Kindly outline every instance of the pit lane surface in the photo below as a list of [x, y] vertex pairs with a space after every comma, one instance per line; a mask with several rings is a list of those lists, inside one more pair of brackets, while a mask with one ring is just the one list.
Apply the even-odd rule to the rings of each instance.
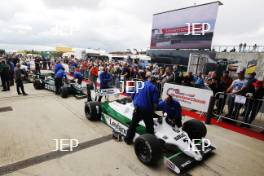
[[[53, 139], [78, 139], [80, 144], [102, 138], [111, 134], [111, 129], [99, 122], [91, 122], [86, 120], [83, 112], [84, 100], [78, 100], [73, 97], [65, 99], [56, 96], [52, 93], [47, 91], [36, 91], [30, 83], [25, 85], [27, 92], [31, 94], [26, 97], [16, 95], [13, 86], [11, 92], [0, 92], [0, 107], [12, 107], [13, 111], [0, 112], [0, 167], [5, 168], [20, 161], [24, 161], [30, 159], [34, 159], [45, 154], [49, 155], [55, 148], [55, 143]], [[175, 175], [162, 166], [158, 168], [150, 168], [141, 164], [137, 159], [132, 146], [128, 146], [123, 143], [117, 142], [113, 140], [106, 140], [73, 153], [69, 153], [64, 155], [56, 155], [52, 158], [39, 162], [32, 162], [24, 168], [18, 166], [6, 175], [25, 176], [25, 175], [44, 176], [48, 175], [65, 176], [75, 176], [98, 175], [110, 176], [119, 175], [147, 175], [151, 176], [160, 175]], [[202, 164], [189, 171], [187, 175], [201, 176], [241, 175], [264, 175], [264, 142], [215, 126], [207, 126], [208, 130], [208, 137], [217, 148], [214, 155]], [[0, 175], [5, 174], [3, 170], [0, 169]]]

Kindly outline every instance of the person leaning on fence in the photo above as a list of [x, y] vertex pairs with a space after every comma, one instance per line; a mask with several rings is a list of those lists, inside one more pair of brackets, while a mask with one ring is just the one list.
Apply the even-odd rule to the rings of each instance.
[[238, 118], [239, 112], [243, 104], [237, 103], [235, 103], [235, 96], [238, 95], [245, 95], [247, 87], [247, 81], [245, 78], [245, 71], [243, 70], [238, 72], [238, 79], [234, 80], [231, 85], [227, 90], [226, 92], [229, 93], [228, 102], [228, 112], [227, 117], [232, 119], [237, 120]]
[[[252, 90], [252, 93], [247, 93], [247, 101], [245, 109], [244, 122], [250, 124], [254, 121], [259, 111], [262, 106], [264, 94], [263, 81], [258, 80], [255, 82], [251, 84], [254, 86], [254, 90]], [[243, 124], [240, 126], [245, 127], [251, 127], [248, 125]]]
[[231, 85], [233, 81], [231, 77], [229, 75], [229, 71], [224, 71], [222, 77], [220, 79], [220, 85], [221, 89], [216, 90], [220, 92], [215, 93], [218, 95], [216, 95], [217, 100], [216, 104], [217, 108], [217, 114], [222, 114], [222, 112], [223, 112], [226, 101], [227, 95], [224, 93], [218, 93], [221, 92], [225, 92]]

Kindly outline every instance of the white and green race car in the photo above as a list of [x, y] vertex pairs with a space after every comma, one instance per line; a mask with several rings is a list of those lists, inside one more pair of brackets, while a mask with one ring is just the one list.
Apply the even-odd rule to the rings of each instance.
[[[203, 123], [197, 120], [193, 119], [185, 122], [182, 128], [172, 127], [166, 122], [165, 117], [160, 121], [154, 118], [154, 124], [155, 134], [147, 134], [145, 127], [144, 122], [140, 122], [136, 130], [136, 134], [134, 140], [134, 149], [138, 158], [143, 164], [150, 165], [158, 165], [163, 157], [164, 165], [177, 174], [187, 171], [189, 168], [205, 159], [215, 148], [211, 144], [209, 140], [204, 138], [207, 132], [206, 127]], [[129, 125], [131, 122], [134, 109], [133, 103], [127, 98], [116, 100], [117, 101], [95, 102], [85, 102], [85, 114], [87, 119], [92, 121], [96, 120], [100, 120], [113, 129], [113, 135], [118, 134], [118, 138], [126, 135]]]

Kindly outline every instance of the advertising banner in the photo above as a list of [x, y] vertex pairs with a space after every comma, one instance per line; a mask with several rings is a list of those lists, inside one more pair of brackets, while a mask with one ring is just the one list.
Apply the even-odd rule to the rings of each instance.
[[161, 13], [157, 14], [154, 14], [153, 19], [151, 42], [150, 49], [210, 49], [211, 46], [218, 8], [221, 2], [215, 2], [199, 5], [189, 7]]
[[201, 89], [190, 87], [177, 85], [173, 84], [165, 83], [162, 95], [162, 99], [164, 99], [168, 96], [166, 95], [170, 95], [180, 103], [182, 107], [183, 107], [199, 111], [203, 112], [207, 112], [209, 107], [210, 101], [211, 96], [213, 96], [213, 92], [211, 90]]

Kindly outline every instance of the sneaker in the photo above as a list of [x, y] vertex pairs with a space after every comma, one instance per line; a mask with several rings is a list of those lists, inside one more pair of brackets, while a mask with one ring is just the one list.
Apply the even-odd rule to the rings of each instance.
[[23, 93], [23, 96], [27, 96], [28, 94], [27, 93]]
[[18, 93], [18, 95], [21, 95], [23, 93]]

